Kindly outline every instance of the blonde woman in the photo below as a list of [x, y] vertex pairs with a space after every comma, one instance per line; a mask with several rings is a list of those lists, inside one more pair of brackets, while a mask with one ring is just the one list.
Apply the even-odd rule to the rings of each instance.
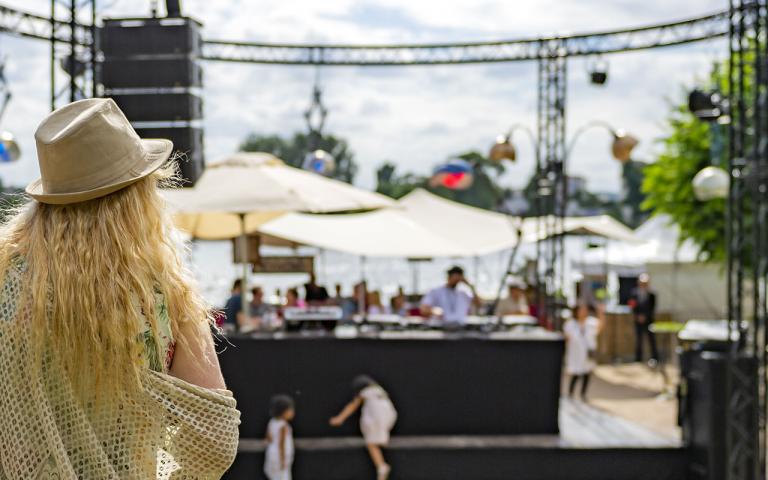
[[0, 233], [0, 440], [0, 479], [78, 479], [219, 478], [232, 462], [236, 450], [239, 415], [223, 381], [210, 332], [208, 308], [191, 285], [171, 236], [172, 230], [157, 184], [169, 176], [163, 168], [173, 149], [170, 141], [140, 139], [115, 103], [107, 98], [77, 101], [54, 112], [43, 121], [35, 134], [41, 178], [26, 189], [32, 200], [5, 225]]

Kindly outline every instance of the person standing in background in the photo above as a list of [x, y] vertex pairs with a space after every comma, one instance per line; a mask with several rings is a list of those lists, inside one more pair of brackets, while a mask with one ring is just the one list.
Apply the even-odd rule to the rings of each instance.
[[650, 278], [647, 273], [643, 273], [638, 278], [637, 286], [632, 292], [629, 301], [634, 317], [635, 331], [636, 335], [635, 342], [635, 356], [637, 362], [643, 362], [643, 346], [644, 338], [647, 338], [650, 345], [651, 353], [651, 357], [649, 361], [649, 365], [654, 366], [657, 364], [659, 356], [655, 336], [653, 332], [650, 328], [655, 319], [656, 299], [656, 294], [650, 288]]
[[304, 285], [305, 291], [305, 302], [310, 305], [322, 304], [327, 303], [330, 297], [326, 288], [317, 284], [314, 273], [310, 273], [309, 282]]
[[529, 307], [526, 296], [526, 286], [521, 281], [513, 280], [508, 283], [508, 296], [500, 300], [495, 313], [497, 316], [516, 315], [529, 315]]
[[225, 319], [225, 326], [227, 326], [234, 331], [238, 331], [245, 323], [246, 319], [242, 309], [242, 280], [238, 278], [233, 283], [230, 296], [224, 307]]

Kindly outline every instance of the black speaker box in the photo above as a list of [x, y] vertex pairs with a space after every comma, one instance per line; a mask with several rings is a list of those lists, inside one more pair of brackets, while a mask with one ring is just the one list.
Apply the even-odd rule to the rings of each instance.
[[[683, 441], [689, 449], [690, 461], [688, 478], [692, 480], [720, 480], [726, 477], [726, 414], [729, 398], [726, 387], [727, 363], [727, 353], [707, 350], [690, 350], [681, 355], [681, 370], [684, 394], [681, 399], [681, 422]], [[741, 357], [737, 360], [740, 368], [748, 377], [755, 380], [751, 388], [757, 389], [757, 361], [752, 357]], [[754, 406], [748, 415], [755, 421], [746, 423], [741, 427], [748, 431], [753, 431], [757, 440], [757, 410]]]
[[199, 96], [188, 93], [150, 93], [146, 94], [128, 94], [110, 95], [126, 115], [131, 122], [163, 121], [177, 121], [196, 120], [202, 118], [202, 100]]
[[139, 55], [157, 55], [180, 54], [199, 56], [202, 42], [200, 31], [201, 25], [193, 19], [183, 17], [179, 18], [104, 19], [104, 25], [99, 30], [99, 37], [100, 47], [106, 59], [117, 58], [128, 58]]
[[139, 60], [105, 60], [101, 67], [101, 76], [102, 82], [107, 92], [114, 89], [147, 88], [196, 87], [202, 86], [202, 69], [198, 62], [187, 57], [168, 58]]

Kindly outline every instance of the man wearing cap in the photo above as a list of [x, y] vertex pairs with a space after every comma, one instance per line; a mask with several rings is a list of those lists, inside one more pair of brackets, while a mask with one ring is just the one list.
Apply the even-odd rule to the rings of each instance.
[[[472, 306], [478, 307], [480, 302], [473, 286], [465, 279], [463, 269], [457, 265], [447, 271], [447, 281], [445, 285], [436, 288], [427, 293], [422, 299], [420, 307], [423, 316], [439, 318], [445, 327], [460, 327], [465, 324]], [[469, 292], [459, 288], [462, 283], [468, 288]]]
[[517, 280], [511, 280], [508, 284], [508, 296], [500, 300], [495, 313], [497, 316], [516, 315], [529, 315], [529, 306], [525, 294], [525, 284]]

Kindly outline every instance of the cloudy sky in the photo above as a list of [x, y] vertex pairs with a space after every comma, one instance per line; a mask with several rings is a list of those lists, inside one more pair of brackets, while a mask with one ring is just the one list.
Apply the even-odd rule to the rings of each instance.
[[[678, 20], [727, 8], [724, 0], [544, 0], [532, 1], [474, 0], [284, 0], [280, 2], [261, 0], [181, 0], [185, 13], [203, 21], [205, 38], [283, 42], [390, 43], [475, 41], [606, 30]], [[375, 185], [375, 168], [387, 159], [406, 170], [424, 173], [449, 156], [470, 149], [486, 150], [496, 135], [515, 122], [535, 126], [536, 69], [533, 62], [507, 64], [423, 67], [327, 67], [320, 72], [329, 113], [327, 131], [348, 139], [361, 167], [356, 183], [369, 188]], [[637, 158], [653, 161], [670, 101], [680, 100], [686, 88], [707, 75], [713, 62], [724, 57], [726, 42], [719, 40], [696, 45], [608, 56], [609, 82], [601, 88], [588, 85], [585, 58], [570, 59], [567, 120], [570, 132], [592, 119], [602, 119], [641, 138]], [[231, 153], [249, 132], [288, 134], [305, 128], [302, 113], [308, 105], [315, 70], [305, 67], [210, 63], [205, 64], [205, 117], [207, 161], [211, 161]], [[0, 55], [7, 56], [7, 74], [14, 96], [1, 126], [20, 137], [24, 157], [15, 165], [0, 165], [0, 176], [6, 184], [22, 185], [37, 176], [33, 134], [38, 121], [48, 112], [48, 46], [43, 42], [0, 35]], [[587, 176], [592, 191], [618, 191], [620, 167], [610, 159], [608, 134], [596, 129], [585, 134], [575, 146], [569, 173]], [[519, 137], [519, 162], [508, 169], [506, 183], [515, 186], [523, 184], [533, 170], [532, 148], [525, 138]], [[102, 16], [142, 15], [149, 12], [149, 0], [99, 0]], [[49, 0], [6, 0], [1, 3], [46, 15]]]

